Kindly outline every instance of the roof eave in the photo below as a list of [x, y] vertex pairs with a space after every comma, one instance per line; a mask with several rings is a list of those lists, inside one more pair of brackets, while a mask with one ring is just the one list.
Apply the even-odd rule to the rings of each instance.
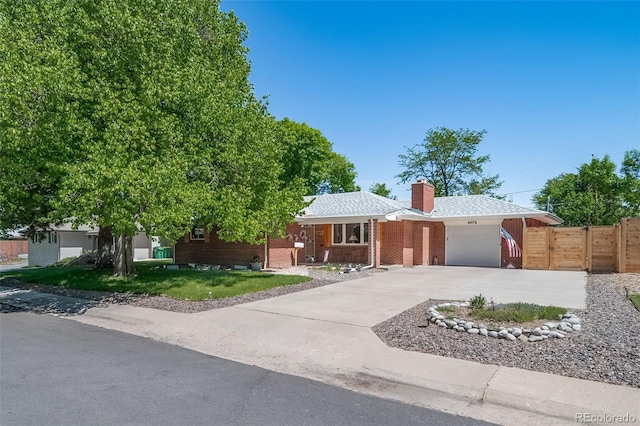
[[431, 219], [434, 220], [442, 221], [453, 220], [482, 219], [498, 219], [496, 218], [511, 219], [528, 218], [540, 220], [542, 222], [552, 225], [558, 225], [563, 223], [564, 221], [558, 217], [550, 213], [541, 211], [539, 212], [518, 213], [500, 214], [468, 215], [448, 216], [438, 216]]
[[305, 225], [324, 224], [331, 224], [352, 222], [357, 223], [366, 222], [372, 219], [381, 222], [387, 221], [386, 215], [361, 215], [357, 216], [299, 216], [294, 219], [299, 224]]

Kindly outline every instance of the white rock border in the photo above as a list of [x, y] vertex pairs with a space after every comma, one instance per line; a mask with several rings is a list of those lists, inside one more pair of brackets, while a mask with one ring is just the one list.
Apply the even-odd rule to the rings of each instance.
[[439, 308], [446, 307], [470, 307], [470, 302], [447, 302], [441, 304], [432, 306], [427, 309], [426, 316], [428, 321], [440, 327], [454, 330], [458, 332], [464, 332], [499, 339], [505, 339], [511, 341], [536, 342], [545, 340], [551, 338], [562, 339], [569, 333], [576, 332], [581, 330], [581, 320], [575, 315], [571, 313], [567, 313], [560, 315], [559, 322], [547, 322], [543, 325], [534, 329], [524, 329], [516, 327], [500, 327], [497, 329], [490, 329], [482, 323], [475, 324], [474, 322], [458, 318], [448, 319], [438, 311]]

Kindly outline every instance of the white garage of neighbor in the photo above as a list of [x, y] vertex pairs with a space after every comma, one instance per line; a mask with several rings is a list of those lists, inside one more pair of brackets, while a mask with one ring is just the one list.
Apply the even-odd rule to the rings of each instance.
[[[28, 246], [28, 266], [48, 266], [66, 258], [76, 257], [97, 249], [97, 243], [98, 229], [83, 225], [74, 230], [69, 223], [56, 226], [51, 226], [48, 230], [38, 232], [29, 239]], [[160, 245], [154, 237], [150, 238], [142, 231], [133, 237], [134, 253], [134, 260], [145, 260], [153, 257], [153, 247]]]

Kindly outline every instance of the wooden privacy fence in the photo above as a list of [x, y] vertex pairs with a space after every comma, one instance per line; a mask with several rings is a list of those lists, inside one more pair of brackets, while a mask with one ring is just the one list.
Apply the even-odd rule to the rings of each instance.
[[523, 238], [523, 269], [575, 270], [585, 270], [599, 272], [640, 272], [640, 218], [621, 219], [621, 223], [613, 226], [574, 227], [558, 228], [547, 227], [533, 228], [525, 228]]
[[27, 240], [0, 240], [0, 260], [8, 260], [17, 259], [19, 255], [23, 255], [28, 253], [28, 244]]

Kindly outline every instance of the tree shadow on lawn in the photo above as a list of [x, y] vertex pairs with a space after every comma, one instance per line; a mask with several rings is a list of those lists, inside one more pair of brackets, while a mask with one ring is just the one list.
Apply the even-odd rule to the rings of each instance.
[[310, 278], [251, 272], [220, 271], [170, 270], [158, 267], [157, 263], [137, 263], [137, 275], [130, 277], [114, 277], [111, 269], [96, 269], [91, 266], [59, 266], [17, 271], [3, 275], [8, 278], [18, 279], [26, 283], [56, 286], [74, 290], [108, 292], [166, 296], [184, 300], [200, 300], [235, 296], [270, 289], [276, 287], [295, 284], [309, 280]]

